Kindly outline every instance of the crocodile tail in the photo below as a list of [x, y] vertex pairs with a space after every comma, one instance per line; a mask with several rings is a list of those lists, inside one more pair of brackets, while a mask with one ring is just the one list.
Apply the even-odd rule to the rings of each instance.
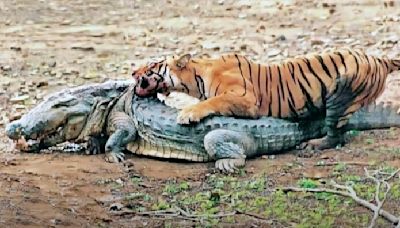
[[350, 118], [349, 123], [346, 127], [346, 130], [366, 130], [387, 128], [396, 127], [400, 127], [400, 106], [390, 103], [379, 103], [377, 104], [373, 103], [365, 107], [364, 107], [358, 111]]

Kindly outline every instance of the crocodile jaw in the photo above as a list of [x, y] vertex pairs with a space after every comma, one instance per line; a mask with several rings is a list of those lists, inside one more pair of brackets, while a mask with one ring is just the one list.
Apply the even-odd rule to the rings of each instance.
[[41, 135], [40, 138], [30, 138], [26, 139], [24, 135], [19, 138], [14, 140], [15, 146], [16, 144], [16, 149], [26, 152], [30, 152], [39, 151], [42, 149], [45, 149], [51, 146], [56, 145], [65, 141], [65, 137], [62, 130], [58, 130], [60, 131], [55, 131], [54, 133]]
[[42, 127], [40, 125], [36, 125], [29, 127], [25, 126], [23, 119], [15, 121], [6, 126], [6, 133], [8, 137], [14, 141], [16, 145], [16, 149], [26, 152], [32, 152], [47, 148], [69, 140], [73, 140], [77, 138], [85, 125], [86, 121], [86, 116], [74, 116], [67, 119], [54, 128]]

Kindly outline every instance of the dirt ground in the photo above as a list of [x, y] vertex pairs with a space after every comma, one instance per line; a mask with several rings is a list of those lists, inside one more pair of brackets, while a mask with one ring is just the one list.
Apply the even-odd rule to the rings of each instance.
[[[365, 132], [354, 137], [348, 145], [340, 149], [325, 151], [309, 157], [302, 157], [295, 151], [279, 155], [249, 160], [241, 175], [232, 175], [228, 181], [223, 174], [214, 174], [213, 163], [202, 164], [182, 163], [130, 156], [126, 164], [109, 164], [104, 161], [102, 155], [91, 156], [65, 153], [30, 154], [14, 151], [12, 142], [4, 136], [4, 127], [8, 122], [18, 118], [47, 94], [65, 87], [103, 81], [113, 78], [128, 78], [132, 67], [161, 56], [186, 53], [208, 56], [237, 51], [257, 61], [276, 61], [288, 57], [333, 47], [348, 46], [366, 49], [367, 53], [400, 57], [400, 2], [367, 0], [355, 1], [317, 1], [207, 0], [201, 1], [145, 0], [11, 0], [0, 2], [0, 227], [172, 227], [202, 226], [277, 227], [297, 226], [302, 227], [328, 226], [345, 227], [366, 227], [372, 216], [371, 212], [344, 198], [339, 198], [340, 204], [321, 218], [309, 213], [315, 205], [323, 210], [329, 206], [305, 194], [297, 195], [299, 204], [292, 202], [287, 209], [291, 214], [263, 211], [264, 217], [240, 214], [217, 220], [207, 217], [206, 221], [173, 216], [141, 213], [117, 213], [121, 207], [143, 211], [161, 210], [185, 201], [190, 195], [201, 196], [215, 186], [209, 180], [216, 178], [224, 183], [232, 183], [261, 180], [263, 188], [259, 192], [251, 186], [249, 191], [254, 195], [269, 197], [269, 190], [279, 186], [297, 186], [300, 180], [311, 180], [323, 185], [327, 180], [363, 176], [363, 165], [370, 168], [383, 167], [400, 168], [399, 131], [395, 129]], [[400, 85], [398, 72], [388, 82], [388, 90], [382, 100], [398, 102], [400, 97], [398, 90]], [[393, 191], [393, 195], [384, 208], [400, 217], [400, 195]], [[231, 198], [227, 205], [204, 206], [207, 210], [214, 208], [227, 213], [233, 204]], [[201, 213], [203, 200], [199, 200], [198, 204], [189, 204], [188, 209]], [[318, 165], [322, 162], [350, 163], [345, 167]], [[389, 228], [390, 224], [381, 219], [377, 226]], [[253, 195], [240, 200], [251, 202]], [[232, 190], [229, 197], [238, 189], [223, 189], [227, 192]], [[331, 219], [333, 223], [314, 223]], [[292, 217], [299, 212], [302, 218]], [[283, 202], [288, 205], [289, 195]], [[248, 211], [261, 211], [255, 207]]]

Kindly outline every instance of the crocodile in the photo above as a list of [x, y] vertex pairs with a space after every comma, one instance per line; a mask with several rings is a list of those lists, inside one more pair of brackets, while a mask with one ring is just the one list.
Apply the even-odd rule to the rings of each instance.
[[[275, 154], [294, 148], [303, 142], [310, 139], [323, 136], [326, 132], [323, 119], [311, 120], [296, 122], [269, 117], [263, 117], [259, 119], [247, 119], [218, 116], [209, 117], [198, 123], [187, 126], [176, 124], [177, 109], [166, 106], [155, 97], [139, 98], [133, 94], [133, 87], [131, 81], [110, 81], [105, 83], [82, 86], [77, 88], [69, 89], [51, 95], [21, 118], [7, 125], [6, 130], [8, 137], [12, 139], [25, 141], [22, 151], [37, 151], [65, 141], [76, 142], [88, 142], [88, 153], [106, 152], [106, 161], [117, 162], [124, 159], [124, 151], [127, 150], [135, 154], [171, 159], [179, 159], [196, 162], [203, 162], [214, 161], [217, 169], [227, 172], [232, 172], [245, 164], [245, 159], [266, 154]], [[370, 105], [356, 112], [350, 119], [344, 130], [363, 130], [387, 128], [400, 126], [400, 117], [397, 113], [397, 107], [381, 104]]]

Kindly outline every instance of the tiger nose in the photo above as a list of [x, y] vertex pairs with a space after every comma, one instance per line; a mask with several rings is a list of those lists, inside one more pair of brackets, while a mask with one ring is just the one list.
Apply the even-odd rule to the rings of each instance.
[[148, 87], [149, 85], [149, 83], [147, 79], [145, 78], [141, 78], [140, 83], [139, 84], [140, 88], [144, 89]]

